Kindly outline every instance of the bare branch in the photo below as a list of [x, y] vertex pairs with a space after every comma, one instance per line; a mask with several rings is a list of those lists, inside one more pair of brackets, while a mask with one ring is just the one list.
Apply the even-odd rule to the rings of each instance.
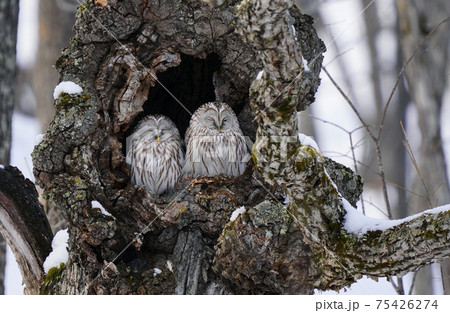
[[378, 139], [381, 135], [381, 134], [388, 109], [394, 94], [408, 64], [413, 60], [417, 53], [429, 38], [433, 36], [436, 31], [444, 24], [450, 20], [450, 16], [436, 25], [422, 40], [412, 54], [404, 64], [398, 74], [397, 79], [393, 87], [386, 103], [384, 106], [379, 130], [377, 137]]
[[409, 140], [402, 122], [400, 122], [403, 134], [404, 134], [405, 138], [404, 142], [403, 142], [407, 152], [415, 168], [423, 187], [426, 194], [426, 198], [429, 204], [430, 208], [432, 207], [432, 203], [430, 194], [423, 178], [418, 164], [415, 158], [410, 145]]
[[14, 167], [9, 166], [4, 169], [0, 169], [0, 231], [13, 251], [20, 268], [26, 287], [25, 292], [34, 294], [39, 292], [39, 287], [44, 275], [42, 264], [51, 251], [51, 243], [53, 236], [51, 229], [41, 205], [38, 200], [38, 196], [33, 184], [29, 180], [24, 178], [18, 169]]
[[381, 178], [382, 186], [382, 190], [387, 212], [390, 219], [392, 219], [392, 212], [388, 195], [387, 189], [384, 169], [382, 157], [379, 142], [380, 138], [379, 136], [375, 136], [371, 130], [368, 125], [364, 120], [356, 107], [347, 95], [343, 91], [337, 83], [331, 76], [329, 72], [328, 72], [324, 66], [322, 68], [329, 78], [333, 84], [341, 94], [357, 116], [360, 121], [366, 130], [369, 136], [374, 143], [377, 157], [379, 170], [379, 174]]

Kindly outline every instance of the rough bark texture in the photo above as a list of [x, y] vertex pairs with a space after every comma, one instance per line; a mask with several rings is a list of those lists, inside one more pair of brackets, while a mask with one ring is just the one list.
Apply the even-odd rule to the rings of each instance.
[[[55, 114], [55, 108], [53, 104], [53, 91], [58, 82], [59, 76], [54, 64], [61, 54], [61, 52], [68, 43], [72, 35], [72, 27], [75, 21], [75, 15], [77, 7], [84, 1], [70, 0], [62, 1], [58, 0], [39, 1], [39, 44], [37, 58], [32, 71], [32, 83], [37, 105], [36, 115], [44, 132], [48, 127]], [[45, 210], [51, 226], [54, 233], [63, 228], [67, 228], [67, 223], [62, 217], [59, 208], [50, 200], [45, 202]]]
[[43, 207], [39, 202], [37, 197], [37, 193], [33, 183], [29, 180], [24, 178], [18, 169], [14, 167], [8, 166], [0, 170], [0, 231], [10, 246], [15, 256], [20, 268], [23, 279], [26, 286], [23, 292], [33, 294], [38, 293], [44, 277], [43, 267], [43, 263], [48, 255], [51, 251], [51, 241], [53, 237], [50, 226], [44, 212]]
[[[4, 1], [0, 3], [0, 38], [2, 38], [0, 45], [0, 164], [9, 164], [10, 158], [11, 136], [11, 120], [15, 101], [16, 73], [16, 53], [17, 29], [19, 2], [18, 0]], [[4, 293], [4, 276], [6, 260], [6, 247], [4, 239], [0, 235], [0, 295]]]
[[[448, 21], [425, 43], [406, 70], [406, 78], [412, 99], [418, 111], [419, 121], [419, 127], [422, 135], [419, 153], [416, 157], [420, 171], [420, 175], [414, 175], [413, 182], [411, 189], [416, 194], [422, 195], [424, 197], [410, 197], [410, 214], [417, 213], [429, 207], [440, 205], [450, 202], [449, 180], [446, 174], [446, 164], [442, 144], [441, 131], [441, 110], [443, 98], [448, 77], [447, 73], [449, 56], [448, 49], [450, 42], [448, 35], [450, 29], [450, 25]], [[419, 42], [440, 22], [447, 18], [450, 10], [450, 3], [444, 0], [440, 1], [435, 1], [432, 5], [428, 5], [422, 1], [411, 1], [397, 0], [402, 51], [405, 59], [409, 57], [417, 47]], [[425, 294], [432, 292], [431, 275], [428, 273], [419, 275], [416, 293]], [[450, 294], [450, 262], [446, 261], [442, 266], [444, 286], [446, 294]]]
[[[183, 134], [191, 116], [156, 83], [156, 77], [192, 112], [202, 103], [219, 98], [227, 102], [238, 112], [246, 105], [249, 85], [261, 66], [255, 54], [232, 30], [233, 15], [229, 8], [213, 9], [197, 1], [146, 3], [138, 1], [118, 2], [110, 1], [107, 7], [96, 6], [89, 2], [79, 9], [74, 30], [75, 36], [57, 64], [63, 80], [73, 80], [84, 88], [83, 94], [78, 96], [63, 95], [56, 101], [57, 113], [43, 141], [34, 153], [35, 173], [38, 181], [46, 190], [47, 196], [60, 206], [70, 224], [70, 260], [62, 275], [61, 284], [50, 293], [212, 293], [229, 292], [212, 271], [210, 266], [216, 240], [233, 210], [240, 205], [253, 205], [264, 199], [265, 191], [258, 183], [254, 188], [244, 188], [252, 178], [247, 175], [246, 183], [215, 178], [206, 183], [190, 183], [190, 190], [155, 199], [142, 190], [137, 190], [129, 185], [127, 168], [124, 162], [126, 132], [139, 120], [141, 111], [147, 114], [156, 112], [166, 114], [175, 121]], [[115, 218], [106, 217], [91, 207], [91, 200], [98, 200]], [[115, 261], [106, 271], [102, 272], [104, 261]], [[163, 274], [153, 277], [154, 267], [163, 268]], [[180, 182], [179, 192], [191, 182]], [[108, 33], [99, 25], [98, 20], [107, 27]], [[76, 277], [80, 279], [70, 280], [65, 277]], [[132, 240], [134, 245], [125, 247]], [[146, 234], [135, 236], [145, 230]]]
[[[36, 181], [61, 209], [69, 224], [69, 261], [55, 275], [46, 277], [41, 292], [69, 294], [268, 294], [312, 293], [314, 288], [337, 289], [348, 285], [364, 273], [381, 276], [400, 272], [448, 255], [448, 214], [420, 218], [389, 231], [371, 233], [361, 238], [345, 232], [342, 228], [345, 212], [342, 205], [342, 195], [354, 203], [361, 186], [360, 179], [339, 166], [329, 165], [330, 175], [325, 171], [325, 159], [311, 147], [299, 145], [296, 132], [296, 109], [302, 110], [312, 103], [318, 84], [324, 45], [316, 34], [310, 17], [302, 14], [290, 1], [228, 1], [214, 9], [198, 1], [128, 1], [89, 1], [78, 10], [73, 39], [56, 64], [63, 80], [72, 80], [84, 88], [80, 95], [62, 94], [56, 101], [56, 115], [44, 137], [33, 153]], [[168, 115], [184, 134], [190, 115], [156, 82], [156, 77], [191, 113], [203, 103], [218, 98], [230, 104], [239, 115], [242, 125], [249, 126], [254, 118], [258, 126], [243, 128], [247, 135], [256, 139], [248, 166], [244, 174], [234, 179], [220, 176], [211, 178], [183, 178], [173, 192], [157, 198], [131, 185], [124, 157], [127, 134], [144, 114], [159, 113]], [[434, 255], [421, 255], [416, 261], [408, 252], [420, 241], [433, 249]], [[105, 215], [91, 205], [92, 200], [98, 200], [112, 216]], [[248, 211], [230, 222], [231, 212], [242, 206]], [[427, 223], [431, 224], [427, 237], [418, 229]], [[154, 268], [162, 269], [162, 274], [155, 275]], [[329, 176], [337, 178], [335, 186]], [[283, 205], [287, 194], [290, 202]], [[398, 235], [408, 232], [415, 236]]]

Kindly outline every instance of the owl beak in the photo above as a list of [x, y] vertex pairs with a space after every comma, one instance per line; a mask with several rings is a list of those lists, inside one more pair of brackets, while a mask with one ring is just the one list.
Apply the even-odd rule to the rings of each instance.
[[217, 127], [218, 131], [220, 131], [221, 130], [221, 126], [219, 124]]
[[160, 136], [157, 136], [157, 142], [160, 142]]

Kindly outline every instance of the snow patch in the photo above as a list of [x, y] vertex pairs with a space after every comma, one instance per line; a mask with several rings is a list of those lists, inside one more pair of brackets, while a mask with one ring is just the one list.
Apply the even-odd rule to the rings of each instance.
[[68, 239], [69, 237], [67, 229], [64, 229], [57, 232], [54, 237], [51, 244], [52, 248], [52, 252], [48, 256], [45, 261], [43, 265], [46, 274], [52, 267], [59, 267], [61, 263], [67, 263], [68, 259], [68, 253], [67, 249], [68, 243]]
[[162, 271], [162, 270], [158, 268], [154, 268], [153, 277], [155, 277], [163, 272]]
[[302, 62], [304, 69], [305, 72], [311, 72], [311, 70], [308, 65], [308, 61], [302, 56]]
[[69, 81], [63, 81], [56, 86], [54, 90], [53, 96], [55, 100], [58, 99], [61, 93], [64, 92], [68, 94], [80, 94], [84, 90], [79, 85], [73, 82]]
[[92, 208], [96, 208], [100, 209], [101, 213], [104, 215], [108, 216], [112, 216], [98, 201], [94, 200], [92, 201], [91, 202], [91, 206]]
[[44, 135], [45, 134], [40, 134], [36, 135], [35, 139], [36, 145], [40, 144], [42, 142]]
[[243, 213], [247, 211], [246, 210], [244, 206], [241, 207], [233, 211], [231, 217], [230, 216], [230, 221], [235, 221], [238, 216]]
[[5, 168], [4, 165], [0, 164], [0, 169], [4, 169]]
[[308, 145], [315, 149], [319, 152], [320, 152], [320, 150], [316, 141], [311, 137], [301, 133], [299, 133], [298, 136], [301, 144], [304, 145]]
[[345, 218], [344, 229], [349, 232], [354, 234], [361, 235], [370, 231], [383, 231], [390, 228], [394, 227], [402, 223], [407, 222], [416, 218], [424, 214], [438, 214], [450, 210], [450, 204], [445, 205], [430, 209], [422, 212], [402, 219], [394, 220], [386, 220], [374, 218], [369, 217], [364, 215], [356, 209], [346, 200], [342, 198], [344, 208], [347, 212]]
[[264, 70], [261, 70], [258, 74], [256, 78], [256, 80], [260, 80], [262, 77], [264, 73]]

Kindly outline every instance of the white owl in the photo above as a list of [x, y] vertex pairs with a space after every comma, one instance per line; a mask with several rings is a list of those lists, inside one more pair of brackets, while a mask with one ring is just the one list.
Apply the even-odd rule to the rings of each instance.
[[184, 153], [180, 134], [176, 126], [168, 117], [160, 115], [150, 115], [140, 121], [133, 133], [127, 139], [127, 162], [131, 167], [131, 181], [134, 185], [141, 186], [146, 186], [147, 190], [155, 194], [161, 194], [173, 188], [178, 181], [184, 161]]
[[225, 103], [217, 102], [209, 102], [198, 108], [193, 115], [186, 133], [185, 140], [187, 148], [186, 155], [186, 162], [182, 172], [195, 176], [206, 176], [210, 177], [222, 174], [228, 176], [238, 176], [242, 174], [245, 168], [248, 157], [245, 139], [241, 130], [236, 116], [231, 107]]

